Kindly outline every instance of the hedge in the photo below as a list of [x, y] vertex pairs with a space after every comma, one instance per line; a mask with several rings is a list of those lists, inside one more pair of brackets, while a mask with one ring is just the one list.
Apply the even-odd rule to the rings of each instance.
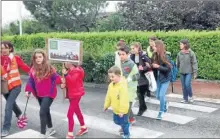
[[[30, 35], [16, 36], [3, 36], [1, 40], [10, 40], [16, 46], [16, 51], [31, 50], [37, 48], [45, 48], [45, 38], [63, 38], [68, 39], [79, 40], [83, 41], [83, 47], [86, 52], [84, 55], [85, 68], [93, 68], [86, 71], [91, 73], [88, 80], [92, 81], [101, 82], [101, 80], [101, 79], [106, 80], [101, 75], [97, 74], [96, 70], [102, 70], [98, 73], [106, 74], [108, 66], [104, 65], [111, 63], [115, 49], [116, 44], [119, 39], [123, 39], [129, 44], [135, 41], [141, 42], [144, 50], [148, 45], [148, 36], [155, 35], [159, 38], [165, 42], [167, 50], [172, 53], [172, 57], [174, 61], [179, 50], [179, 41], [186, 38], [190, 41], [191, 47], [197, 56], [199, 67], [199, 78], [211, 80], [220, 80], [220, 31], [202, 31], [200, 32], [196, 31], [180, 30], [182, 31], [156, 32], [151, 32], [129, 31], [107, 32], [78, 33], [65, 33], [67, 32], [59, 33], [42, 33]], [[106, 53], [111, 53], [112, 57], [110, 59], [106, 58]], [[102, 65], [98, 65], [99, 61], [103, 61]], [[93, 62], [89, 63], [91, 58]], [[91, 64], [89, 67], [86, 63]], [[99, 77], [93, 77], [98, 75]], [[98, 80], [97, 78], [102, 78]]]

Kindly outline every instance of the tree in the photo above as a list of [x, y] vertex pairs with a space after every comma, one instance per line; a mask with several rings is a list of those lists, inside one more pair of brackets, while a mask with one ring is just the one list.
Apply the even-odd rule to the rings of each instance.
[[172, 0], [168, 1], [154, 0], [156, 1], [128, 1], [119, 4], [119, 10], [123, 16], [126, 22], [125, 29], [134, 30], [169, 30], [190, 29], [202, 30], [207, 29], [215, 29], [220, 26], [220, 1], [181, 1], [183, 0], [175, 1]]
[[124, 24], [125, 22], [123, 17], [120, 13], [114, 12], [116, 13], [111, 13], [108, 15], [107, 16], [107, 17], [100, 18], [97, 22], [96, 29], [96, 31], [112, 31], [123, 30], [124, 28]]
[[57, 31], [89, 31], [89, 28], [94, 26], [96, 21], [96, 18], [100, 9], [106, 7], [107, 5], [108, 4], [104, 1], [100, 0], [68, 0], [64, 1], [23, 1], [23, 2], [25, 6], [31, 13], [41, 24], [45, 24], [51, 29]]

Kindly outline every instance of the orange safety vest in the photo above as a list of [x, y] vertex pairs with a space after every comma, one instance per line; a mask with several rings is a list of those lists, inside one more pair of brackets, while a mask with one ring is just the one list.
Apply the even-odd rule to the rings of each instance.
[[6, 71], [5, 70], [1, 64], [1, 76], [5, 79], [7, 79], [8, 76], [6, 75], [8, 75]]
[[18, 86], [22, 84], [19, 71], [18, 69], [18, 65], [17, 64], [16, 59], [13, 55], [9, 55], [10, 59], [11, 59], [10, 70], [9, 69], [7, 80], [8, 78], [8, 88], [9, 90], [13, 89], [13, 88]]

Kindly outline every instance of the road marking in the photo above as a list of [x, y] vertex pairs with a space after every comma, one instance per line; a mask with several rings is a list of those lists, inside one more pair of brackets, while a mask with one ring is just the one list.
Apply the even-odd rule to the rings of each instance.
[[[175, 114], [168, 113], [164, 113], [162, 120], [165, 121], [171, 122], [179, 124], [185, 124], [191, 121], [197, 119], [193, 117], [184, 116]], [[142, 116], [145, 117], [156, 119], [159, 112], [157, 111], [152, 110], [148, 109], [146, 109], [148, 110], [144, 112]], [[132, 108], [132, 109], [134, 113], [138, 113], [138, 108]], [[112, 110], [111, 106], [110, 108], [109, 106], [109, 110]]]
[[[192, 98], [197, 101], [208, 102], [213, 103], [220, 104], [220, 99], [204, 98], [194, 97]], [[183, 96], [179, 94], [171, 94], [171, 93], [167, 95], [167, 97], [176, 98], [181, 98], [182, 100]]]
[[[113, 134], [119, 135], [119, 126], [115, 125], [112, 118], [112, 120], [106, 120], [101, 118], [93, 117], [95, 116], [90, 116], [83, 114], [85, 122], [87, 126], [93, 129], [96, 129], [105, 132]], [[131, 137], [134, 138], [156, 138], [164, 134], [161, 132], [150, 130], [148, 129], [135, 126], [136, 127], [131, 127], [130, 133], [131, 131]], [[54, 115], [65, 118], [64, 120], [67, 121], [66, 116], [66, 115], [59, 112], [53, 111], [51, 109], [50, 113], [53, 115]], [[39, 107], [34, 105], [28, 104], [28, 109], [30, 108], [36, 110], [40, 110], [40, 108]], [[17, 101], [17, 104], [23, 106], [25, 106], [25, 104], [21, 102]], [[75, 122], [75, 123], [79, 125], [79, 122]], [[77, 119], [76, 121], [78, 121]]]
[[[169, 102], [169, 106], [174, 107], [186, 109], [191, 110], [203, 112], [210, 113], [215, 111], [219, 108], [214, 108], [210, 107], [202, 106], [190, 104], [186, 104], [174, 102]], [[160, 104], [160, 102], [158, 100], [154, 99], [150, 98], [152, 99], [145, 99], [146, 102], [153, 104]]]
[[[84, 119], [87, 126], [93, 129], [94, 129], [106, 132], [112, 134], [119, 135], [119, 131], [120, 127], [113, 122], [113, 118], [112, 120], [108, 120], [92, 116], [84, 115]], [[163, 135], [163, 133], [156, 131], [150, 130], [148, 129], [135, 126], [132, 126], [130, 129], [131, 138], [156, 138], [162, 135]], [[63, 119], [63, 120], [68, 121], [67, 119]], [[78, 121], [77, 119], [74, 121]], [[75, 115], [74, 118], [76, 118]], [[78, 122], [77, 124], [79, 124]]]
[[[6, 137], [4, 138], [40, 138], [40, 132], [30, 129], [29, 129], [22, 131], [8, 136]], [[51, 136], [49, 137], [47, 138], [55, 138]]]

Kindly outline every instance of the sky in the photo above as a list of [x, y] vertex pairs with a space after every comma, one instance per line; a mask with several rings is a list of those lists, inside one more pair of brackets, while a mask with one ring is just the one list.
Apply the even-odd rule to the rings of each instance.
[[[3, 26], [12, 21], [18, 20], [20, 16], [19, 7], [19, 6], [23, 7], [20, 9], [22, 9], [21, 11], [22, 19], [25, 18], [30, 17], [30, 15], [31, 15], [29, 11], [25, 9], [25, 7], [22, 2], [23, 1], [2, 1], [2, 24]], [[105, 12], [110, 12], [115, 11], [115, 5], [116, 5], [118, 1], [107, 1], [109, 2], [109, 6], [105, 9], [107, 11]]]

